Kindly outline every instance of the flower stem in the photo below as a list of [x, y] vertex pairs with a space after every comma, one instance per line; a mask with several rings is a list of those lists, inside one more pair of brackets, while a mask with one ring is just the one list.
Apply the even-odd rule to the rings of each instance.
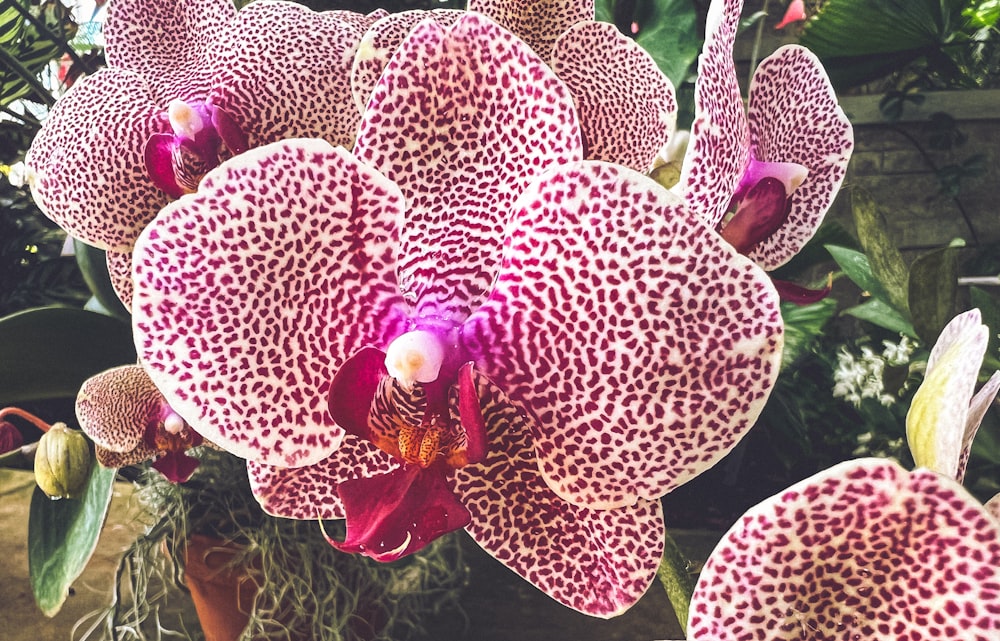
[[29, 422], [43, 432], [48, 432], [52, 425], [50, 425], [38, 417], [30, 413], [15, 407], [9, 407], [0, 409], [0, 421], [11, 415], [21, 418]]
[[672, 537], [666, 532], [664, 554], [657, 572], [657, 576], [665, 591], [667, 596], [673, 607], [674, 611], [682, 630], [686, 635], [686, 628], [690, 603], [695, 584], [693, 579], [688, 570], [688, 564]]

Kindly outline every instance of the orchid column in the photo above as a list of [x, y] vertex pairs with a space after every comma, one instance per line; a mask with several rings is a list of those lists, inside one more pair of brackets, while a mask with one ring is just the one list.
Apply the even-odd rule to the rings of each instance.
[[622, 613], [646, 591], [661, 559], [664, 531], [658, 498], [718, 461], [746, 434], [766, 402], [780, 363], [782, 332], [777, 296], [766, 274], [704, 226], [677, 199], [634, 170], [604, 162], [586, 161], [576, 107], [564, 83], [522, 41], [481, 15], [469, 13], [445, 28], [430, 20], [419, 24], [392, 57], [368, 101], [353, 154], [317, 140], [292, 140], [265, 146], [227, 161], [204, 177], [198, 191], [163, 209], [136, 243], [135, 334], [143, 363], [171, 406], [203, 437], [251, 460], [251, 478], [264, 508], [285, 517], [347, 519], [348, 540], [333, 544], [386, 560], [415, 551], [445, 531], [463, 526], [489, 552], [563, 604], [600, 617]]

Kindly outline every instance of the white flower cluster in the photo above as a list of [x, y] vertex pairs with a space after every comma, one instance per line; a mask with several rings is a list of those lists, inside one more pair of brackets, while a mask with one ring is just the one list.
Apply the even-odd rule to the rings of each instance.
[[884, 406], [890, 406], [897, 400], [895, 395], [885, 392], [883, 377], [886, 366], [895, 367], [907, 365], [916, 345], [915, 341], [902, 334], [900, 342], [883, 341], [883, 352], [877, 355], [870, 346], [862, 346], [860, 356], [853, 355], [845, 346], [838, 355], [837, 366], [834, 371], [834, 384], [833, 395], [859, 406], [864, 398], [874, 398]]

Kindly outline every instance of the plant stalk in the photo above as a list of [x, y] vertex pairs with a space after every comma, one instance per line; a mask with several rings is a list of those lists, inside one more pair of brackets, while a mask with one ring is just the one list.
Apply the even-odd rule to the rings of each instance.
[[15, 407], [0, 408], [0, 420], [4, 419], [8, 416], [16, 416], [29, 422], [43, 432], [48, 432], [52, 426], [40, 418], [28, 412]]

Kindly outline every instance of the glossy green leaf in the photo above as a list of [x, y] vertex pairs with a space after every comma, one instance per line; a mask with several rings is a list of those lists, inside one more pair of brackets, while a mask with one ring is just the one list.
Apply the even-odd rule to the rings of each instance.
[[785, 327], [784, 350], [782, 356], [782, 369], [787, 368], [806, 352], [810, 345], [821, 335], [826, 324], [836, 314], [837, 302], [834, 298], [827, 298], [817, 302], [806, 305], [798, 305], [791, 303], [781, 303], [781, 312]]
[[94, 552], [110, 506], [116, 470], [102, 467], [94, 462], [83, 498], [52, 500], [36, 487], [31, 499], [28, 534], [28, 557], [30, 578], [36, 601], [44, 614], [51, 617], [57, 613], [66, 599], [70, 587], [83, 571]]
[[622, 29], [630, 30], [633, 23], [638, 30], [635, 36], [636, 42], [646, 50], [675, 87], [679, 87], [686, 79], [690, 69], [700, 52], [702, 41], [698, 34], [697, 13], [692, 0], [597, 0], [596, 13], [598, 20], [617, 24]]
[[957, 307], [959, 247], [949, 246], [921, 256], [911, 265], [909, 287], [909, 305], [917, 335], [928, 345], [934, 344], [941, 330], [959, 311]]
[[54, 398], [74, 398], [82, 382], [97, 373], [115, 366], [137, 362], [129, 324], [110, 317], [74, 308], [46, 307], [23, 311], [0, 319], [0, 406], [12, 405], [34, 400]]
[[908, 298], [908, 288], [909, 270], [900, 252], [888, 232], [884, 217], [871, 195], [860, 189], [852, 191], [852, 209], [859, 239], [870, 266], [872, 274], [886, 293], [888, 303], [905, 317], [909, 317]]
[[888, 304], [878, 299], [872, 299], [862, 304], [846, 309], [843, 313], [897, 333], [901, 333], [911, 337], [918, 337], [913, 325]]
[[119, 299], [111, 284], [105, 251], [74, 239], [74, 252], [77, 263], [89, 288], [99, 303], [102, 310], [106, 310], [109, 314], [124, 321], [128, 322], [130, 317], [128, 312]]
[[800, 42], [817, 54], [823, 62], [835, 86], [839, 88], [862, 83], [881, 76], [923, 55], [933, 52], [939, 52], [961, 26], [961, 13], [966, 4], [966, 0], [827, 0], [819, 13], [806, 23]]
[[868, 257], [864, 253], [843, 247], [831, 245], [827, 245], [826, 248], [843, 272], [864, 292], [868, 293], [874, 298], [887, 302], [889, 297], [875, 275]]

